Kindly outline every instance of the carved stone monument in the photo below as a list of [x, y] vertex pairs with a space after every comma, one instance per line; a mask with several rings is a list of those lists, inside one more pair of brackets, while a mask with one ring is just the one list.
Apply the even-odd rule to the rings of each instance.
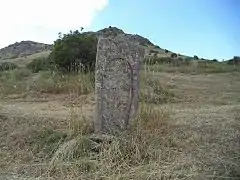
[[137, 112], [138, 107], [139, 95], [139, 78], [140, 62], [144, 55], [144, 49], [137, 44], [131, 43], [122, 37], [118, 36], [114, 38], [101, 38], [98, 42], [95, 77], [96, 108], [95, 121], [95, 133], [99, 134], [114, 134], [122, 130], [124, 130], [128, 127], [130, 120], [134, 118]]

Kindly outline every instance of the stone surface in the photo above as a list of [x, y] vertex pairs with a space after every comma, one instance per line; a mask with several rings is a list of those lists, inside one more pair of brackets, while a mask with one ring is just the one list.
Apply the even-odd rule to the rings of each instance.
[[130, 42], [125, 40], [121, 35], [111, 39], [109, 38], [103, 38], [99, 39], [97, 51], [96, 70], [95, 76], [96, 102], [95, 133], [114, 134], [120, 130], [123, 130], [127, 128], [130, 120], [136, 115], [138, 107], [139, 95], [139, 74], [140, 62], [144, 55], [144, 49], [136, 44]]

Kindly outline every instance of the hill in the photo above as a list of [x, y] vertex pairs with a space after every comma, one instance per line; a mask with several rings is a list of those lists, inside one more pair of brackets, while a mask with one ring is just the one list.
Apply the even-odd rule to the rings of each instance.
[[4, 48], [0, 49], [0, 59], [12, 59], [20, 57], [25, 57], [29, 55], [33, 55], [33, 54], [48, 50], [50, 50], [52, 46], [52, 45], [41, 43], [36, 42], [32, 41], [20, 41], [22, 42], [17, 42], [8, 46]]
[[[170, 57], [173, 52], [170, 51], [159, 47], [159, 46], [155, 45], [148, 39], [139, 35], [135, 34], [130, 34], [126, 33], [122, 30], [116, 27], [111, 27], [110, 25], [110, 27], [102, 29], [98, 31], [94, 32], [83, 32], [89, 34], [94, 34], [98, 37], [96, 38], [105, 37], [112, 37], [118, 35], [123, 36], [128, 40], [132, 42], [137, 43], [145, 48], [146, 52], [146, 56], [152, 56], [154, 55], [160, 57]], [[51, 50], [52, 45], [48, 44], [40, 43], [32, 41], [20, 41], [22, 42], [17, 42], [6, 47], [2, 49], [0, 49], [0, 59], [4, 60], [5, 59], [12, 59], [24, 57], [38, 53]], [[186, 56], [180, 55], [178, 54], [179, 57], [188, 57]]]
[[131, 34], [127, 33], [120, 29], [116, 27], [112, 27], [110, 26], [107, 28], [105, 28], [95, 32], [86, 32], [84, 33], [91, 34], [95, 34], [98, 38], [102, 37], [106, 38], [107, 37], [113, 37], [118, 35], [119, 36], [124, 36], [128, 41], [136, 43], [144, 47], [146, 52], [145, 56], [155, 56], [153, 55], [160, 57], [170, 57], [172, 53], [174, 53], [179, 57], [187, 57], [189, 56], [182, 55], [168, 50], [160, 47], [151, 42], [150, 40], [144, 37], [137, 34]]

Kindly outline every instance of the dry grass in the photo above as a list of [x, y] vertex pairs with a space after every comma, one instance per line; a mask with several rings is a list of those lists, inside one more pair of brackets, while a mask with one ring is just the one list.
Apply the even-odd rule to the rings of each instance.
[[41, 57], [45, 57], [49, 56], [49, 55], [51, 51], [41, 51], [43, 52], [35, 53], [35, 54], [24, 57], [22, 57], [11, 59], [3, 60], [3, 62], [11, 62], [16, 64], [20, 67], [26, 67], [26, 65], [32, 61], [34, 59]]
[[177, 102], [179, 99], [171, 90], [168, 85], [163, 85], [160, 81], [155, 75], [154, 73], [141, 73], [141, 82], [140, 86], [141, 90], [140, 95], [140, 101], [143, 102], [151, 104], [162, 104], [166, 103]]
[[[111, 138], [111, 142], [107, 141], [104, 141], [100, 144], [93, 141], [87, 134], [83, 135], [83, 134], [65, 143], [56, 153], [50, 163], [50, 174], [56, 178], [68, 178], [72, 176], [82, 179], [103, 179], [107, 178], [114, 179], [120, 179], [134, 177], [143, 179], [147, 176], [133, 173], [133, 174], [126, 173], [131, 169], [138, 172], [138, 168], [148, 168], [153, 161], [155, 164], [160, 155], [156, 152], [161, 152], [161, 158], [165, 159], [165, 155], [170, 152], [160, 151], [158, 141], [160, 137], [165, 137], [170, 133], [168, 121], [169, 115], [163, 111], [153, 110], [146, 106], [142, 107], [138, 118], [134, 121], [131, 129], [118, 136]], [[98, 151], [93, 147], [98, 147]], [[61, 174], [61, 177], [57, 176]]]
[[25, 84], [27, 77], [28, 77], [32, 74], [31, 73], [29, 70], [25, 69], [14, 69], [14, 70], [3, 72], [0, 73], [0, 92], [1, 92], [0, 96], [3, 96], [9, 94], [16, 94], [19, 92], [24, 92], [26, 89], [26, 82]]
[[[21, 93], [28, 87], [27, 94], [33, 93], [29, 98], [23, 97], [15, 99], [0, 99], [0, 180], [2, 173], [9, 177], [16, 176], [29, 178], [49, 179], [145, 179], [240, 179], [240, 112], [239, 96], [240, 92], [240, 77], [238, 73], [201, 74], [191, 75], [187, 74], [150, 72], [147, 70], [142, 72], [141, 85], [141, 91], [145, 93], [145, 97], [153, 97], [149, 100], [141, 99], [139, 114], [126, 132], [114, 137], [93, 137], [94, 97], [91, 75], [78, 75], [63, 77], [46, 72], [41, 72], [37, 74], [29, 74], [20, 78], [16, 75], [4, 74], [1, 85], [3, 91], [3, 83], [29, 84], [22, 89], [18, 88], [10, 93], [10, 89], [4, 91], [3, 97], [10, 94]], [[48, 94], [43, 102], [35, 93]]]
[[192, 61], [189, 65], [175, 65], [171, 63], [167, 64], [158, 64], [152, 65], [148, 67], [150, 71], [160, 72], [175, 73], [194, 74], [200, 74], [219, 73], [227, 73], [237, 71], [235, 72], [240, 72], [240, 66], [227, 65], [223, 63], [217, 63], [207, 64], [199, 62], [195, 61], [197, 62]]
[[48, 71], [42, 71], [37, 74], [32, 74], [29, 69], [22, 68], [24, 69], [17, 69], [10, 71], [0, 73], [0, 83], [1, 81], [0, 88], [2, 97], [11, 95], [16, 94], [22, 95], [22, 97], [28, 96], [31, 94], [70, 94], [74, 94], [78, 96], [80, 95], [92, 93], [94, 89], [93, 74], [91, 73], [81, 73], [69, 75], [61, 75], [61, 74]]

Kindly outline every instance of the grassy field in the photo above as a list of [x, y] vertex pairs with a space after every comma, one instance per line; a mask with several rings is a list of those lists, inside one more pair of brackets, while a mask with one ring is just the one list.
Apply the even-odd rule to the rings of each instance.
[[24, 57], [19, 57], [12, 59], [1, 60], [1, 62], [10, 62], [14, 63], [20, 67], [24, 67], [34, 59], [40, 57], [47, 57], [50, 53], [52, 51], [41, 51], [43, 52], [35, 53], [35, 54]]
[[[92, 80], [92, 74], [79, 74], [64, 76], [46, 71], [33, 73], [24, 68], [0, 73], [0, 90], [1, 94], [0, 105], [0, 179], [18, 179], [22, 178], [31, 179], [109, 179], [117, 180], [124, 179], [195, 179], [200, 180], [211, 179], [240, 179], [240, 75], [239, 71], [225, 70], [230, 68], [225, 65], [224, 68], [214, 67], [217, 71], [209, 70], [205, 67], [196, 67], [194, 73], [187, 67], [156, 66], [147, 66], [141, 70], [141, 90], [139, 114], [129, 130], [116, 137], [111, 137], [111, 143], [105, 138], [102, 143], [96, 143], [91, 137], [93, 130], [94, 106], [94, 84]], [[180, 69], [189, 69], [183, 73]]]

